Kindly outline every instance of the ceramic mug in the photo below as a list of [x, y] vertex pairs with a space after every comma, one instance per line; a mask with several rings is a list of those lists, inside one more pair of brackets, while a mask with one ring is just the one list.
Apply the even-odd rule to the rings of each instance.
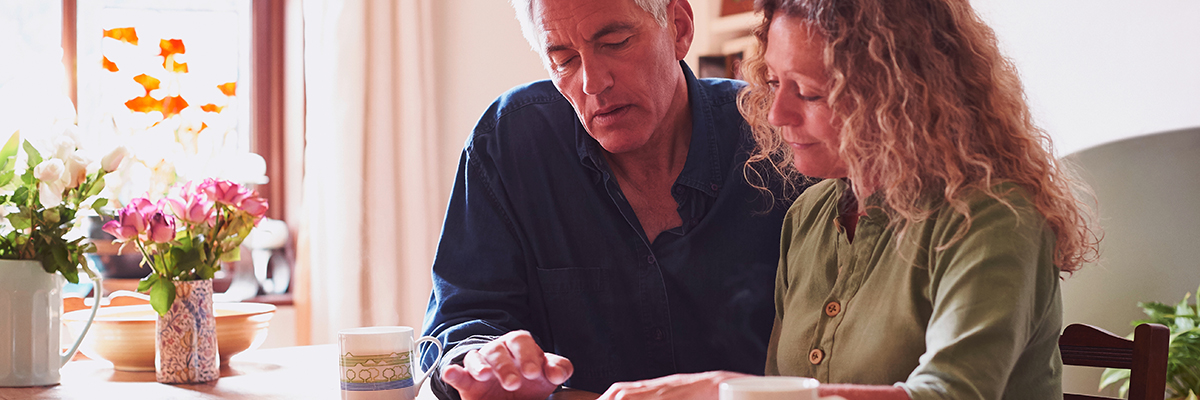
[[719, 385], [719, 400], [845, 400], [839, 396], [818, 397], [818, 390], [819, 383], [816, 379], [801, 377], [770, 376], [755, 376], [727, 380]]
[[399, 399], [410, 400], [415, 399], [421, 385], [431, 372], [427, 371], [414, 381], [419, 363], [415, 350], [420, 343], [431, 342], [438, 348], [438, 355], [435, 364], [439, 361], [442, 355], [442, 344], [435, 338], [426, 336], [413, 341], [414, 328], [401, 326], [387, 326], [344, 329], [338, 332], [339, 342], [340, 379], [342, 400], [379, 399]]

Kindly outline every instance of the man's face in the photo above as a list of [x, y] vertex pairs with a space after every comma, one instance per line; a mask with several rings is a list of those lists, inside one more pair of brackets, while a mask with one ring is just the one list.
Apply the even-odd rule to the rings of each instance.
[[686, 54], [690, 38], [676, 39], [678, 7], [674, 1], [668, 6], [668, 23], [666, 27], [660, 26], [650, 14], [630, 0], [534, 0], [532, 21], [540, 34], [540, 43], [552, 80], [560, 92], [570, 101], [587, 131], [606, 151], [616, 154], [638, 150], [657, 132], [667, 132], [668, 114], [672, 101], [683, 101], [686, 105], [686, 99], [676, 99], [676, 89], [683, 76], [677, 62]]

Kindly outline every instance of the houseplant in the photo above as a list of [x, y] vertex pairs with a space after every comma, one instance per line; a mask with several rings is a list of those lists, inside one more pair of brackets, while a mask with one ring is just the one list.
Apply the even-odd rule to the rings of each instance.
[[[107, 200], [98, 196], [104, 185], [103, 177], [120, 163], [125, 153], [117, 151], [104, 158], [102, 167], [96, 167], [78, 148], [69, 131], [54, 138], [53, 144], [44, 157], [29, 141], [21, 141], [20, 132], [14, 133], [0, 150], [0, 290], [0, 301], [6, 305], [0, 313], [0, 320], [10, 321], [12, 327], [0, 333], [0, 345], [11, 348], [0, 361], [0, 386], [33, 386], [57, 384], [59, 379], [58, 369], [70, 359], [90, 326], [90, 318], [79, 338], [65, 355], [60, 353], [59, 333], [62, 310], [62, 280], [78, 283], [80, 268], [96, 282], [98, 295], [99, 279], [87, 265], [84, 254], [96, 248], [81, 237], [70, 238], [78, 216], [104, 207]], [[92, 318], [100, 305], [97, 300], [93, 305]]]
[[209, 178], [198, 184], [190, 182], [174, 186], [167, 197], [155, 203], [146, 198], [135, 198], [119, 211], [113, 220], [105, 224], [103, 230], [115, 237], [122, 247], [133, 244], [143, 256], [143, 263], [153, 271], [139, 283], [138, 291], [150, 293], [151, 305], [159, 315], [156, 327], [156, 379], [164, 383], [208, 382], [217, 378], [219, 366], [212, 300], [212, 279], [222, 261], [233, 261], [239, 258], [239, 245], [265, 214], [268, 206], [266, 201], [254, 191], [231, 181]]
[[[1138, 302], [1140, 306], [1149, 318], [1132, 322], [1134, 326], [1143, 323], [1155, 323], [1167, 326], [1171, 331], [1167, 367], [1167, 399], [1180, 399], [1195, 400], [1200, 392], [1200, 305], [1188, 303], [1192, 293], [1187, 293], [1177, 305], [1171, 305], [1154, 302]], [[1130, 371], [1126, 369], [1106, 369], [1101, 376], [1101, 389], [1110, 385], [1121, 383], [1119, 390], [1120, 395], [1124, 396], [1128, 390]], [[1200, 287], [1196, 293], [1200, 298]]]

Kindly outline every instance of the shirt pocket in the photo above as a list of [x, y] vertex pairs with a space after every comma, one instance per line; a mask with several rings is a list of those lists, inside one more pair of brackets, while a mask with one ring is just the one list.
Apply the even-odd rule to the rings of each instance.
[[572, 387], [584, 388], [596, 385], [605, 387], [615, 379], [618, 373], [617, 367], [628, 361], [627, 346], [630, 341], [632, 332], [638, 326], [632, 303], [637, 296], [628, 289], [622, 289], [616, 270], [604, 268], [560, 268], [537, 270], [544, 297], [546, 316], [553, 336], [554, 352], [571, 360], [576, 369], [570, 382]]

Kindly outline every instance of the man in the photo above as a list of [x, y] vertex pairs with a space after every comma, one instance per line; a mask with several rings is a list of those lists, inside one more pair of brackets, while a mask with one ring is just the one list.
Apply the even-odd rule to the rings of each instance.
[[425, 333], [439, 337], [448, 347], [444, 360], [434, 367], [432, 353], [423, 358], [424, 368], [435, 367], [433, 389], [441, 398], [543, 399], [560, 385], [600, 393], [614, 382], [647, 379], [676, 373], [721, 370], [761, 374], [774, 312], [773, 289], [783, 208], [746, 182], [742, 167], [753, 144], [735, 103], [739, 82], [696, 79], [682, 61], [693, 36], [692, 9], [685, 0], [512, 0], [527, 38], [541, 56], [552, 78], [517, 88], [500, 97], [485, 113], [465, 145], [433, 269], [434, 288], [426, 317]]

